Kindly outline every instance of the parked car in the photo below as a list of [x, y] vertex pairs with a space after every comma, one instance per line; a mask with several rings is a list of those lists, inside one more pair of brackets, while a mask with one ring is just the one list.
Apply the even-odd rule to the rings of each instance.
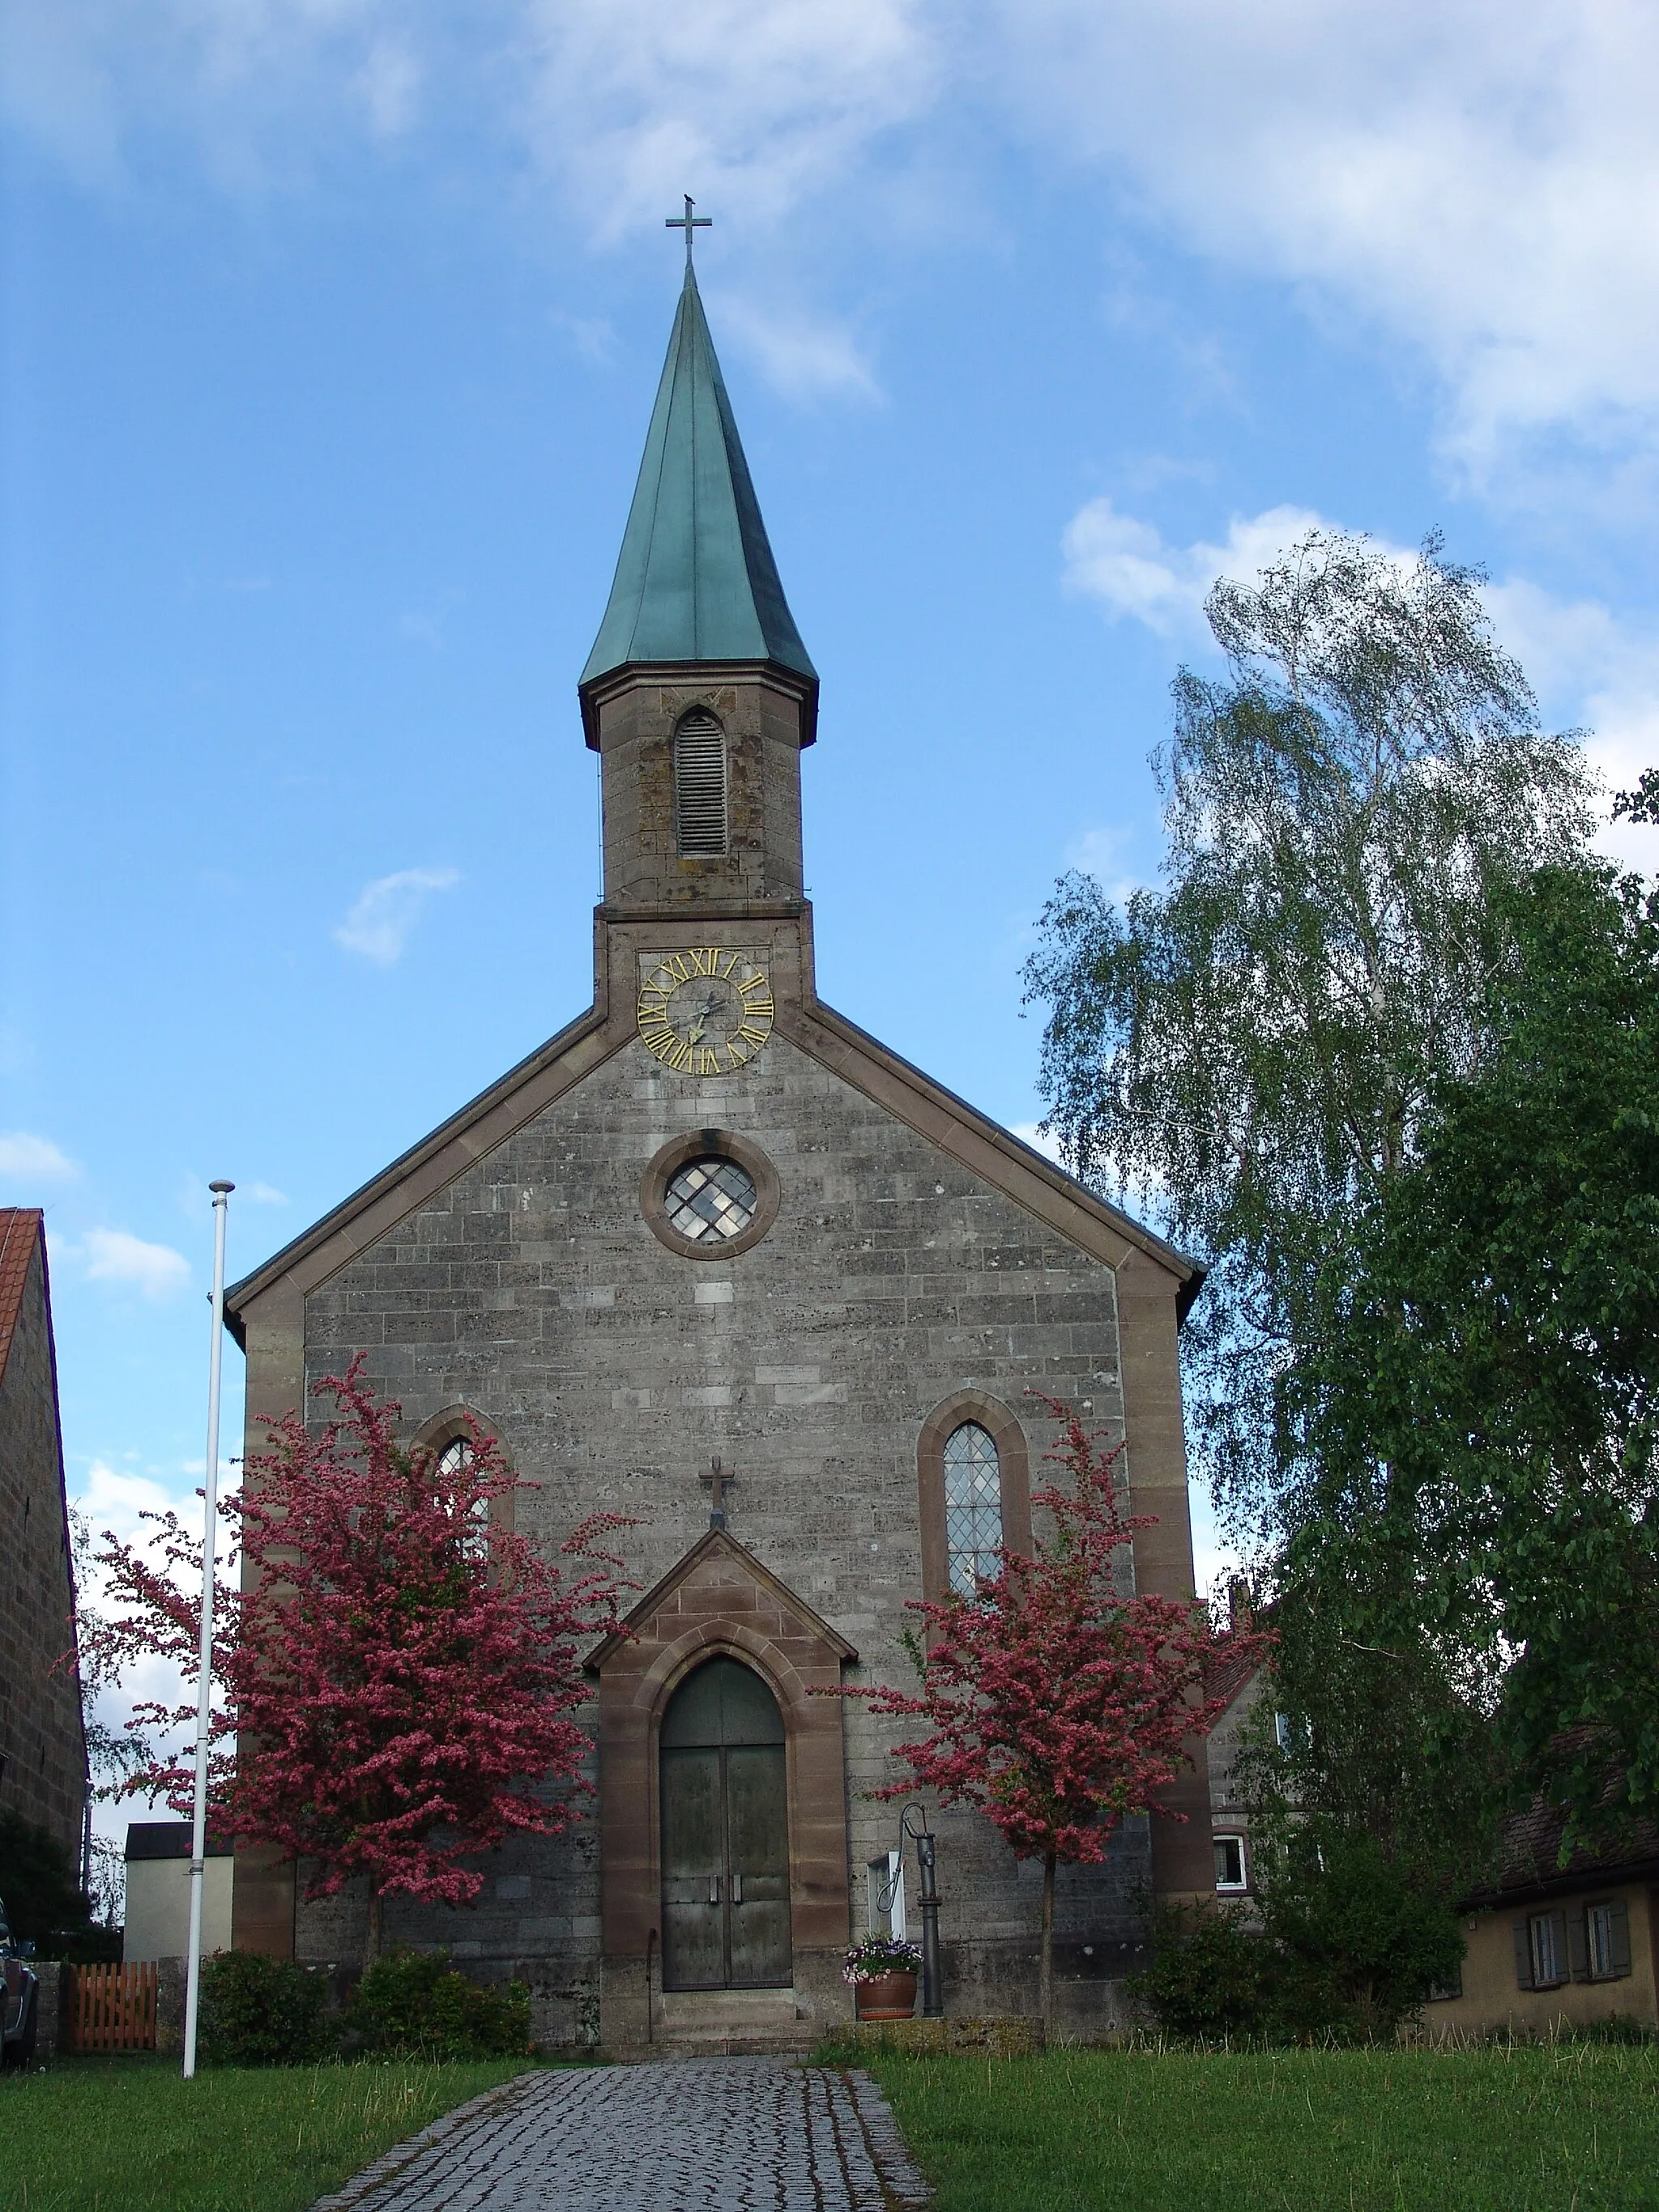
[[3, 1977], [3, 1992], [0, 1996], [0, 2058], [5, 2065], [27, 2067], [33, 2060], [38, 2028], [39, 1981], [29, 1962], [36, 1951], [33, 1942], [13, 1941], [3, 1901], [0, 1899], [0, 1976]]

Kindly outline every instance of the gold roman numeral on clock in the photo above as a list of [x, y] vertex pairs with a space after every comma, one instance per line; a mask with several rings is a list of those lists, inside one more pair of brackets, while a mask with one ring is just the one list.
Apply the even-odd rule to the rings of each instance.
[[660, 1063], [674, 1071], [702, 1077], [719, 1076], [748, 1065], [769, 1036], [775, 1011], [770, 980], [763, 966], [735, 949], [710, 945], [685, 948], [650, 960], [637, 994], [636, 1024], [641, 1041]]

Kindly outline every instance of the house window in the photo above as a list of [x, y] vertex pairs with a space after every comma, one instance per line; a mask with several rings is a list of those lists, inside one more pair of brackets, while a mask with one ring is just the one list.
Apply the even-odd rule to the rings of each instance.
[[1584, 1913], [1586, 1964], [1590, 1979], [1610, 1979], [1630, 1974], [1632, 1968], [1627, 1905], [1620, 1899], [1589, 1905]]
[[1559, 1986], [1569, 1978], [1565, 1915], [1558, 1911], [1534, 1914], [1516, 1925], [1517, 1983], [1523, 1989], [1547, 1989]]
[[1244, 1839], [1240, 1834], [1214, 1836], [1215, 1887], [1218, 1893], [1242, 1893], [1247, 1888]]
[[952, 1590], [971, 1596], [979, 1578], [994, 1577], [1000, 1571], [997, 1553], [1003, 1539], [1000, 1467], [996, 1444], [987, 1429], [971, 1419], [954, 1428], [944, 1446], [945, 1531], [949, 1585]]
[[705, 708], [694, 708], [684, 716], [675, 729], [672, 744], [675, 791], [677, 851], [682, 857], [714, 857], [724, 854], [727, 846], [727, 791], [725, 732], [718, 719]]

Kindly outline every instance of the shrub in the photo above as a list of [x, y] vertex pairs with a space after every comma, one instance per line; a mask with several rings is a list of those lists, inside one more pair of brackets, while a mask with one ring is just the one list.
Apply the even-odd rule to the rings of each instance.
[[1311, 1818], [1284, 1839], [1261, 1838], [1256, 1854], [1258, 1918], [1247, 1919], [1237, 1907], [1161, 1908], [1153, 1916], [1153, 1966], [1130, 1985], [1165, 2033], [1185, 2039], [1353, 2043], [1387, 2039], [1419, 2010], [1431, 1988], [1450, 1978], [1464, 1954], [1464, 1936], [1448, 1902], [1385, 1855], [1374, 1838]]
[[333, 2039], [324, 2015], [329, 1990], [324, 1975], [293, 1962], [250, 1952], [234, 1950], [216, 1956], [204, 1965], [202, 1976], [199, 2035], [201, 2053], [205, 2063], [254, 2066], [304, 2063], [328, 2056]]
[[1254, 2039], [1268, 2030], [1272, 1961], [1262, 1934], [1235, 1908], [1159, 1906], [1153, 1916], [1153, 1965], [1128, 1982], [1129, 1993], [1146, 2006], [1166, 2034], [1194, 2039]]
[[377, 2054], [411, 2054], [441, 2059], [515, 2055], [531, 2050], [529, 1990], [517, 1980], [502, 1986], [476, 1984], [450, 1966], [446, 1956], [394, 1948], [363, 1972], [348, 2008], [347, 2024], [366, 2051]]
[[1315, 1817], [1291, 1832], [1281, 1846], [1257, 1850], [1262, 1917], [1276, 1959], [1274, 2009], [1278, 2031], [1294, 2039], [1384, 2040], [1419, 2009], [1430, 1989], [1451, 1978], [1465, 1954], [1462, 1931], [1450, 1904], [1408, 1867], [1388, 1856], [1375, 1837]]

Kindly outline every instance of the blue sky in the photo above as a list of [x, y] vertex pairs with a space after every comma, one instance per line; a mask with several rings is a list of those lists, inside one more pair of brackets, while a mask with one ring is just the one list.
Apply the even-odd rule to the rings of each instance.
[[1639, 5], [1275, 0], [721, 0], [672, 11], [628, 0], [9, 0], [0, 10], [4, 207], [0, 1200], [48, 1206], [69, 1475], [102, 1522], [189, 1492], [202, 1468], [210, 1176], [232, 1176], [231, 1273], [246, 1272], [586, 1005], [598, 868], [595, 759], [582, 746], [573, 687], [603, 609], [675, 301], [681, 246], [662, 220], [695, 194], [705, 300], [792, 606], [824, 681], [820, 744], [805, 759], [808, 862], [824, 996], [1010, 1125], [1035, 1120], [1038, 1018], [1021, 1018], [1018, 968], [1055, 875], [1080, 863], [1116, 886], [1155, 871], [1160, 841], [1146, 756], [1166, 731], [1170, 675], [1207, 651], [1199, 605], [1221, 568], [1247, 574], [1316, 516], [1410, 547], [1431, 527], [1492, 572], [1493, 616], [1534, 676], [1552, 726], [1583, 725], [1613, 787], [1658, 758], [1659, 17]]

